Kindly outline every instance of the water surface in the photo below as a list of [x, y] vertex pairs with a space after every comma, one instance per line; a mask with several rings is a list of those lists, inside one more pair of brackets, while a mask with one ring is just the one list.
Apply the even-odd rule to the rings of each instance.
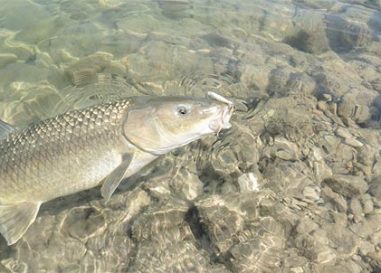
[[105, 101], [136, 95], [181, 95], [204, 96], [208, 90], [233, 98], [238, 104], [233, 128], [218, 138], [210, 137], [163, 158], [123, 185], [106, 205], [97, 189], [52, 201], [44, 205], [36, 221], [16, 246], [8, 247], [0, 238], [0, 272], [295, 272], [381, 272], [381, 163], [380, 152], [381, 80], [381, 4], [377, 1], [225, 0], [195, 1], [179, 0], [135, 1], [109, 0], [91, 1], [33, 0], [0, 0], [0, 117], [19, 128], [65, 111]]

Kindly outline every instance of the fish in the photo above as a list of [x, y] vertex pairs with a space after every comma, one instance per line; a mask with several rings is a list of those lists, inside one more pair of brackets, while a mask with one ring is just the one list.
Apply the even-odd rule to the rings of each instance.
[[5, 238], [7, 245], [13, 245], [25, 234], [36, 218], [41, 204], [50, 200], [100, 186], [101, 195], [107, 202], [121, 182], [164, 154], [211, 134], [218, 134], [220, 131], [231, 127], [230, 120], [234, 110], [234, 103], [227, 99], [213, 92], [208, 92], [206, 98], [159, 96], [137, 96], [99, 104], [82, 109], [72, 110], [54, 117], [43, 120], [18, 130], [4, 121], [0, 121], [0, 234]]

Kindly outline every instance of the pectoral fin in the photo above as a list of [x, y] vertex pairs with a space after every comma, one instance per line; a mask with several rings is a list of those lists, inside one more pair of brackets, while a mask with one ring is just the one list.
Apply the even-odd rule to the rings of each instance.
[[22, 203], [7, 205], [0, 205], [0, 232], [6, 240], [8, 245], [11, 245], [17, 242], [25, 233], [29, 227], [35, 220], [41, 203], [23, 202]]
[[15, 129], [12, 126], [5, 122], [1, 120], [0, 121], [0, 140], [6, 137], [9, 133], [13, 131]]
[[106, 179], [103, 184], [101, 188], [101, 193], [102, 197], [106, 200], [106, 203], [110, 198], [124, 177], [131, 162], [132, 158], [132, 156], [126, 156], [123, 161]]

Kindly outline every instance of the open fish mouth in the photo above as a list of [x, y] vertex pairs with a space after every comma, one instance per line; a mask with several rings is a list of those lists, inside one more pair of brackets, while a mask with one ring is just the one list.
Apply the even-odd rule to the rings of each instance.
[[220, 105], [220, 109], [217, 115], [219, 117], [218, 118], [210, 123], [210, 128], [218, 134], [219, 134], [220, 131], [224, 129], [228, 129], [232, 126], [230, 122], [231, 117], [234, 111], [234, 104], [233, 102], [218, 94], [210, 91], [207, 94], [208, 97], [213, 99], [219, 102], [223, 103], [222, 108]]

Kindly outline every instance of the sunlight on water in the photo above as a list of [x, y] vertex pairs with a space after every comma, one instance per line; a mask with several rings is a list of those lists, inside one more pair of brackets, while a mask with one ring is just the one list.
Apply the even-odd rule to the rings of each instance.
[[0, 118], [20, 128], [67, 111], [131, 96], [150, 95], [180, 95], [204, 97], [208, 90], [226, 96], [238, 105], [232, 120], [233, 127], [216, 137], [208, 137], [163, 157], [120, 186], [109, 202], [102, 200], [98, 188], [55, 200], [42, 206], [36, 221], [18, 243], [8, 247], [0, 235], [0, 272], [63, 272], [67, 273], [148, 272], [252, 273], [257, 272], [327, 272], [370, 273], [381, 272], [381, 152], [381, 122], [381, 2], [368, 0], [339, 1], [323, 0], [132, 0], [0, 0]]

